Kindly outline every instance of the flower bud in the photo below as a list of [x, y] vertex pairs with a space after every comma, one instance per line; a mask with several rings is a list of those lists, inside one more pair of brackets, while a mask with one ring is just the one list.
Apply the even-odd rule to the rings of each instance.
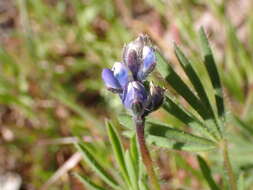
[[136, 80], [139, 69], [142, 62], [141, 57], [141, 53], [144, 46], [144, 38], [143, 36], [139, 36], [137, 39], [125, 46], [124, 50], [123, 51], [123, 58], [124, 62], [131, 71], [133, 75], [134, 80]]
[[128, 55], [127, 53], [126, 61], [127, 67], [131, 70], [134, 81], [135, 80], [137, 79], [137, 76], [140, 64], [138, 58], [137, 52], [134, 50], [129, 50]]
[[155, 67], [156, 63], [156, 59], [154, 51], [151, 47], [147, 46], [144, 46], [142, 50], [142, 57], [143, 63], [142, 63], [138, 73], [138, 79], [142, 81], [143, 80], [148, 76], [148, 74], [152, 72]]
[[145, 115], [146, 115], [156, 110], [162, 105], [164, 98], [164, 91], [166, 91], [162, 88], [158, 86], [154, 86], [153, 83], [150, 83], [150, 93], [147, 103], [148, 101], [148, 103], [145, 109]]

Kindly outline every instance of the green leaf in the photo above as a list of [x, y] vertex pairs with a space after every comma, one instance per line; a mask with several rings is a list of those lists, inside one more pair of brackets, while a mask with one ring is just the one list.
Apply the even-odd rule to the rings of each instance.
[[203, 177], [201, 172], [198, 168], [194, 168], [187, 160], [184, 155], [179, 152], [175, 152], [174, 154], [173, 152], [174, 159], [177, 166], [181, 169], [185, 170], [185, 171], [190, 173], [191, 175], [192, 176], [196, 178], [197, 180], [202, 181], [203, 181]]
[[136, 171], [136, 168], [134, 162], [131, 157], [130, 152], [127, 150], [125, 153], [125, 160], [126, 164], [127, 168], [126, 166], [130, 179], [131, 185], [132, 186], [134, 190], [138, 190], [138, 171]]
[[138, 179], [139, 189], [142, 190], [150, 190], [150, 188], [148, 186], [149, 182], [148, 184], [148, 177], [145, 171], [146, 171], [145, 168], [145, 167], [141, 159], [139, 159], [139, 172], [138, 176], [139, 175]]
[[184, 54], [176, 44], [175, 47], [175, 52], [180, 64], [184, 70], [191, 82], [194, 87], [194, 88], [198, 94], [199, 97], [202, 102], [206, 107], [210, 116], [210, 117], [215, 118], [214, 113], [207, 95], [203, 85], [199, 77], [193, 67], [189, 60], [188, 60]]
[[169, 96], [165, 96], [164, 100], [163, 107], [166, 111], [178, 119], [182, 122], [191, 127], [194, 128], [201, 130], [202, 133], [214, 140], [216, 139], [215, 133], [212, 128], [208, 126], [208, 127], [201, 121], [194, 116], [194, 115], [189, 112], [188, 112], [181, 106], [177, 103]]
[[187, 133], [187, 132], [176, 129], [170, 127], [165, 124], [156, 123], [152, 122], [147, 122], [147, 126], [146, 124], [147, 130], [147, 141], [152, 144], [154, 144], [158, 146], [167, 148], [172, 149], [190, 151], [205, 151], [214, 149], [216, 147], [214, 142], [205, 138], [197, 136]]
[[130, 145], [130, 151], [131, 159], [133, 160], [136, 172], [138, 173], [139, 171], [138, 172], [139, 168], [139, 155], [137, 142], [136, 135], [135, 135], [131, 138]]
[[178, 93], [179, 94], [191, 105], [191, 107], [195, 109], [202, 118], [206, 120], [211, 118], [209, 113], [207, 111], [204, 106], [199, 99], [184, 82], [180, 77], [174, 70], [171, 65], [167, 63], [160, 53], [156, 51], [157, 64], [157, 68], [159, 72], [160, 72], [162, 76]]
[[201, 28], [199, 32], [201, 45], [202, 47], [203, 54], [205, 66], [207, 70], [213, 87], [215, 91], [215, 95], [216, 105], [218, 113], [218, 116], [224, 118], [225, 112], [223, 96], [222, 88], [220, 79], [217, 67], [216, 66], [214, 58], [209, 44], [208, 39], [203, 28]]
[[79, 179], [80, 183], [81, 182], [87, 187], [92, 190], [106, 190], [106, 189], [99, 186], [94, 183], [88, 178], [84, 176], [78, 175], [80, 174], [75, 173], [74, 176]]
[[116, 189], [119, 187], [119, 186], [115, 180], [113, 179], [111, 175], [107, 173], [103, 167], [97, 162], [95, 158], [83, 144], [79, 143], [74, 145], [76, 146], [76, 147], [82, 155], [87, 164], [100, 176], [102, 180], [104, 180], [107, 184]]
[[204, 159], [200, 156], [198, 155], [197, 157], [199, 165], [201, 169], [202, 173], [208, 184], [211, 190], [218, 190], [220, 189], [214, 180], [211, 174], [211, 171]]
[[244, 180], [244, 176], [242, 172], [239, 176], [237, 184], [237, 189], [240, 190], [245, 190]]
[[250, 136], [253, 136], [253, 128], [247, 124], [242, 120], [238, 117], [234, 115], [233, 118], [233, 119], [237, 125], [235, 126], [237, 126], [244, 130], [245, 133]]
[[195, 120], [191, 115], [189, 112], [188, 112], [181, 106], [177, 103], [169, 96], [165, 96], [164, 100], [163, 107], [167, 112], [174, 116], [182, 122], [186, 124], [189, 124], [196, 121]]
[[131, 184], [129, 178], [124, 157], [124, 150], [122, 145], [118, 134], [116, 130], [112, 124], [108, 121], [106, 121], [106, 123], [107, 129], [111, 144], [112, 144], [113, 150], [117, 161], [119, 165], [120, 170], [125, 180], [128, 184], [129, 185]]

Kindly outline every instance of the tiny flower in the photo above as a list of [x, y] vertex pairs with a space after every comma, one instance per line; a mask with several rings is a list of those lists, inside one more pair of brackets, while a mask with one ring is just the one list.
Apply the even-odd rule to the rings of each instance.
[[142, 50], [142, 57], [143, 63], [142, 63], [138, 72], [138, 79], [142, 81], [143, 80], [154, 70], [156, 63], [156, 59], [154, 51], [151, 47], [147, 46], [144, 46]]
[[133, 81], [129, 83], [126, 90], [123, 92], [125, 93], [123, 97], [123, 101], [126, 108], [129, 109], [133, 110], [136, 113], [142, 113], [144, 109], [144, 107], [146, 103], [147, 97], [147, 93], [145, 88], [142, 83], [141, 83], [137, 81]]
[[115, 93], [121, 93], [123, 90], [119, 82], [115, 77], [112, 70], [111, 70], [107, 68], [105, 68], [104, 70], [103, 68], [102, 75], [102, 79], [103, 79], [108, 90], [109, 90]]
[[112, 69], [113, 70], [113, 74], [116, 79], [117, 79], [123, 89], [126, 86], [129, 81], [129, 70], [123, 63], [119, 62], [115, 62], [115, 63]]

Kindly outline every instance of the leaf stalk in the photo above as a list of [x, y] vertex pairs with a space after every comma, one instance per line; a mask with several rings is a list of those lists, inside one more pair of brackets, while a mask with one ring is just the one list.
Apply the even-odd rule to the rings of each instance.
[[227, 173], [228, 177], [228, 179], [231, 190], [237, 190], [236, 180], [234, 174], [231, 163], [228, 152], [228, 145], [227, 140], [223, 139], [221, 145], [222, 151], [224, 163], [224, 167]]

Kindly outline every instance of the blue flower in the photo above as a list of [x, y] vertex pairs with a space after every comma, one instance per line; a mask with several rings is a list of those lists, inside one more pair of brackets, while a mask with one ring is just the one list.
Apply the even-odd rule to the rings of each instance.
[[123, 52], [123, 60], [125, 64], [128, 67], [132, 74], [133, 79], [141, 81], [145, 80], [149, 73], [151, 73], [155, 67], [156, 62], [154, 50], [149, 46], [148, 45], [148, 40], [146, 36], [141, 35], [134, 41], [125, 46]]
[[103, 79], [108, 90], [109, 90], [115, 93], [121, 93], [129, 81], [129, 71], [127, 67], [123, 64], [119, 62], [116, 62], [113, 67], [112, 70], [107, 68], [103, 69], [102, 74], [102, 79]]
[[124, 64], [120, 62], [116, 62], [113, 66], [112, 70], [113, 70], [114, 77], [118, 80], [122, 88], [124, 88], [127, 84], [129, 81], [129, 69]]
[[143, 80], [145, 80], [149, 73], [150, 73], [154, 70], [156, 63], [156, 59], [154, 51], [151, 47], [145, 46], [144, 46], [142, 50], [142, 59], [143, 61], [138, 72], [138, 79], [142, 81]]
[[152, 84], [150, 88], [144, 86], [144, 82], [149, 74], [154, 70], [156, 63], [155, 51], [149, 44], [147, 36], [141, 35], [135, 40], [124, 47], [123, 52], [123, 62], [116, 62], [113, 67], [112, 70], [107, 68], [102, 71], [102, 77], [108, 90], [109, 90], [115, 93], [118, 93], [124, 105], [127, 109], [132, 110], [136, 114], [141, 114], [146, 115], [155, 110], [162, 104], [163, 100], [163, 92], [162, 88], [158, 87], [154, 87]]
[[108, 90], [109, 90], [115, 93], [122, 93], [123, 91], [123, 90], [119, 82], [115, 77], [112, 70], [111, 70], [107, 68], [105, 68], [104, 70], [103, 68], [102, 75], [102, 79], [103, 79]]
[[[147, 97], [147, 92], [143, 84], [138, 81], [133, 81], [128, 83], [126, 90], [125, 88], [124, 94], [122, 98], [122, 100], [126, 108], [133, 110], [135, 112], [142, 112], [144, 109], [146, 103]], [[138, 110], [135, 110], [136, 109]]]

